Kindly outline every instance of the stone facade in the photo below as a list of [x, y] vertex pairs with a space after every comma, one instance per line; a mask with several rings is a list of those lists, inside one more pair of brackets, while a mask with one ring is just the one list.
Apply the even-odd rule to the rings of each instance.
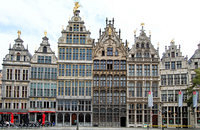
[[[158, 125], [160, 125], [159, 119], [160, 121], [160, 116], [159, 112], [160, 108], [160, 102], [159, 81], [159, 71], [160, 65], [159, 67], [160, 60], [158, 50], [155, 49], [151, 42], [151, 36], [148, 37], [145, 32], [145, 31], [142, 24], [142, 28], [139, 36], [135, 36], [135, 42], [132, 46], [132, 47], [128, 54], [127, 65], [128, 63], [127, 70], [128, 76], [127, 80], [128, 84], [127, 91], [127, 119], [128, 127], [142, 127], [147, 124], [149, 124], [154, 127], [158, 127]], [[152, 108], [148, 107], [148, 95], [149, 91], [153, 92], [153, 101], [154, 105]]]
[[[192, 84], [192, 80], [195, 76], [197, 74], [193, 71], [196, 69], [200, 67], [200, 44], [198, 44], [198, 49], [194, 52], [193, 56], [189, 59], [189, 79], [190, 83], [189, 81], [190, 87]], [[190, 119], [190, 125], [200, 128], [200, 107], [198, 104], [198, 107], [193, 110], [191, 110], [189, 111], [190, 115], [188, 116], [192, 117]], [[198, 87], [196, 87], [195, 90], [197, 90], [199, 93], [200, 94], [200, 88]], [[200, 100], [200, 95], [199, 97]]]
[[185, 126], [189, 124], [189, 116], [188, 112], [189, 112], [186, 102], [185, 104], [184, 102], [182, 107], [178, 107], [178, 95], [180, 90], [183, 94], [183, 101], [185, 102], [187, 99], [186, 90], [189, 86], [189, 68], [187, 58], [183, 56], [179, 45], [179, 47], [176, 45], [174, 41], [171, 41], [170, 46], [166, 47], [165, 46], [165, 51], [161, 60], [161, 70], [160, 68], [161, 74], [161, 83], [160, 87], [161, 93], [162, 113], [162, 120], [163, 124], [168, 126], [169, 127], [177, 127], [177, 125], [185, 125]]
[[42, 120], [42, 115], [45, 114], [45, 119], [46, 121], [55, 122], [56, 103], [57, 79], [57, 58], [54, 53], [50, 47], [50, 45], [46, 36], [45, 36], [41, 39], [43, 40], [38, 49], [33, 56], [31, 60], [31, 72], [30, 83], [29, 106], [30, 120], [31, 122], [35, 122], [41, 120]]
[[[26, 121], [28, 117], [28, 103], [29, 97], [30, 69], [30, 61], [32, 57], [28, 50], [28, 48], [24, 48], [23, 41], [20, 37], [20, 33], [19, 31], [18, 37], [15, 41], [15, 43], [12, 48], [10, 46], [9, 50], [9, 54], [7, 54], [3, 60], [3, 67], [2, 74], [3, 74], [2, 81], [2, 95], [3, 107], [2, 112], [17, 112], [14, 115], [14, 119], [19, 123], [27, 122]], [[10, 115], [7, 114], [9, 113], [5, 113], [4, 117], [4, 120], [10, 120]]]
[[99, 37], [98, 41], [94, 47], [93, 56], [93, 62], [94, 66], [93, 73], [93, 125], [96, 126], [118, 127], [122, 126], [126, 126], [126, 94], [127, 90], [126, 88], [127, 84], [126, 81], [127, 77], [126, 64], [127, 53], [128, 47], [122, 41], [120, 37], [120, 29], [117, 33], [114, 26], [114, 19], [108, 21], [106, 18], [106, 25], [105, 32], [104, 30], [101, 35], [101, 29], [99, 33]]
[[92, 66], [92, 55], [93, 39], [90, 38], [90, 32], [86, 28], [83, 21], [79, 15], [80, 11], [76, 9], [72, 18], [70, 19], [66, 28], [61, 31], [62, 35], [58, 41], [58, 60], [57, 65], [58, 63], [57, 92], [57, 104], [56, 123], [60, 126], [75, 126], [78, 121], [80, 126], [91, 126], [92, 124]]

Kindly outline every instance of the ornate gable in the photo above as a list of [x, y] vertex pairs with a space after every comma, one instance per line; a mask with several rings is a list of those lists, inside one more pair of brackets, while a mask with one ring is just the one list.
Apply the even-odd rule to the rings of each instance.
[[94, 52], [93, 56], [96, 57], [104, 58], [104, 59], [108, 56], [116, 56], [112, 58], [126, 58], [127, 55], [128, 45], [126, 41], [126, 45], [123, 43], [121, 37], [120, 39], [120, 35], [121, 31], [117, 32], [115, 28], [114, 27], [114, 18], [111, 22], [111, 20], [108, 21], [106, 18], [106, 27], [102, 33], [101, 32], [101, 28], [99, 31], [99, 37], [98, 41], [95, 46], [94, 48]]
[[142, 25], [142, 29], [140, 30], [140, 34], [137, 38], [136, 33], [137, 32], [133, 32], [135, 33], [134, 38], [135, 36], [135, 42], [132, 46], [131, 50], [129, 52], [129, 58], [159, 58], [159, 54], [158, 49], [156, 50], [152, 44], [151, 41], [151, 35], [149, 35], [149, 38], [146, 34], [143, 25], [144, 27], [144, 24], [140, 24]]

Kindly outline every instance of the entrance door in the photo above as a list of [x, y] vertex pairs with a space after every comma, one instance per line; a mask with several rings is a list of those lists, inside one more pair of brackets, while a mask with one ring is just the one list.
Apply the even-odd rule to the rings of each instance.
[[76, 114], [72, 114], [72, 125], [76, 125], [77, 121], [77, 115]]
[[183, 128], [188, 128], [188, 119], [187, 118], [183, 118], [182, 120]]
[[121, 127], [126, 127], [126, 117], [121, 117], [120, 120]]
[[152, 123], [153, 127], [158, 127], [158, 115], [153, 115], [152, 118]]

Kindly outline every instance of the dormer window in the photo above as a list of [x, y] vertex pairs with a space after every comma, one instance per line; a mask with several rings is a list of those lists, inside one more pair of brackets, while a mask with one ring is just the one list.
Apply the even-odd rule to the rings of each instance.
[[11, 55], [11, 61], [13, 61], [13, 55]]
[[141, 46], [141, 48], [144, 48], [144, 43], [142, 43]]
[[118, 50], [115, 51], [115, 56], [118, 56]]
[[171, 57], [175, 57], [175, 52], [171, 52]]
[[105, 52], [106, 51], [102, 50], [102, 56], [105, 56]]
[[43, 53], [46, 53], [47, 51], [47, 47], [45, 45], [43, 48]]
[[139, 44], [137, 42], [136, 47], [137, 48], [139, 48]]
[[72, 27], [70, 27], [70, 31], [72, 31]]
[[148, 44], [147, 42], [146, 47], [149, 48], [149, 43]]
[[113, 48], [108, 47], [107, 50], [107, 56], [112, 56], [113, 54]]
[[83, 27], [80, 27], [80, 31], [83, 31]]
[[74, 31], [79, 31], [79, 25], [78, 24], [74, 24]]
[[20, 61], [20, 53], [17, 53], [17, 61]]

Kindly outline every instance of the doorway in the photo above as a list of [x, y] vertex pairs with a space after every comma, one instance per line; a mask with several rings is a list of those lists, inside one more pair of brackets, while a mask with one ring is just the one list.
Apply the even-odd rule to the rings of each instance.
[[121, 117], [120, 119], [120, 123], [121, 127], [126, 127], [126, 117]]
[[76, 125], [77, 123], [77, 115], [76, 114], [72, 114], [72, 125]]

